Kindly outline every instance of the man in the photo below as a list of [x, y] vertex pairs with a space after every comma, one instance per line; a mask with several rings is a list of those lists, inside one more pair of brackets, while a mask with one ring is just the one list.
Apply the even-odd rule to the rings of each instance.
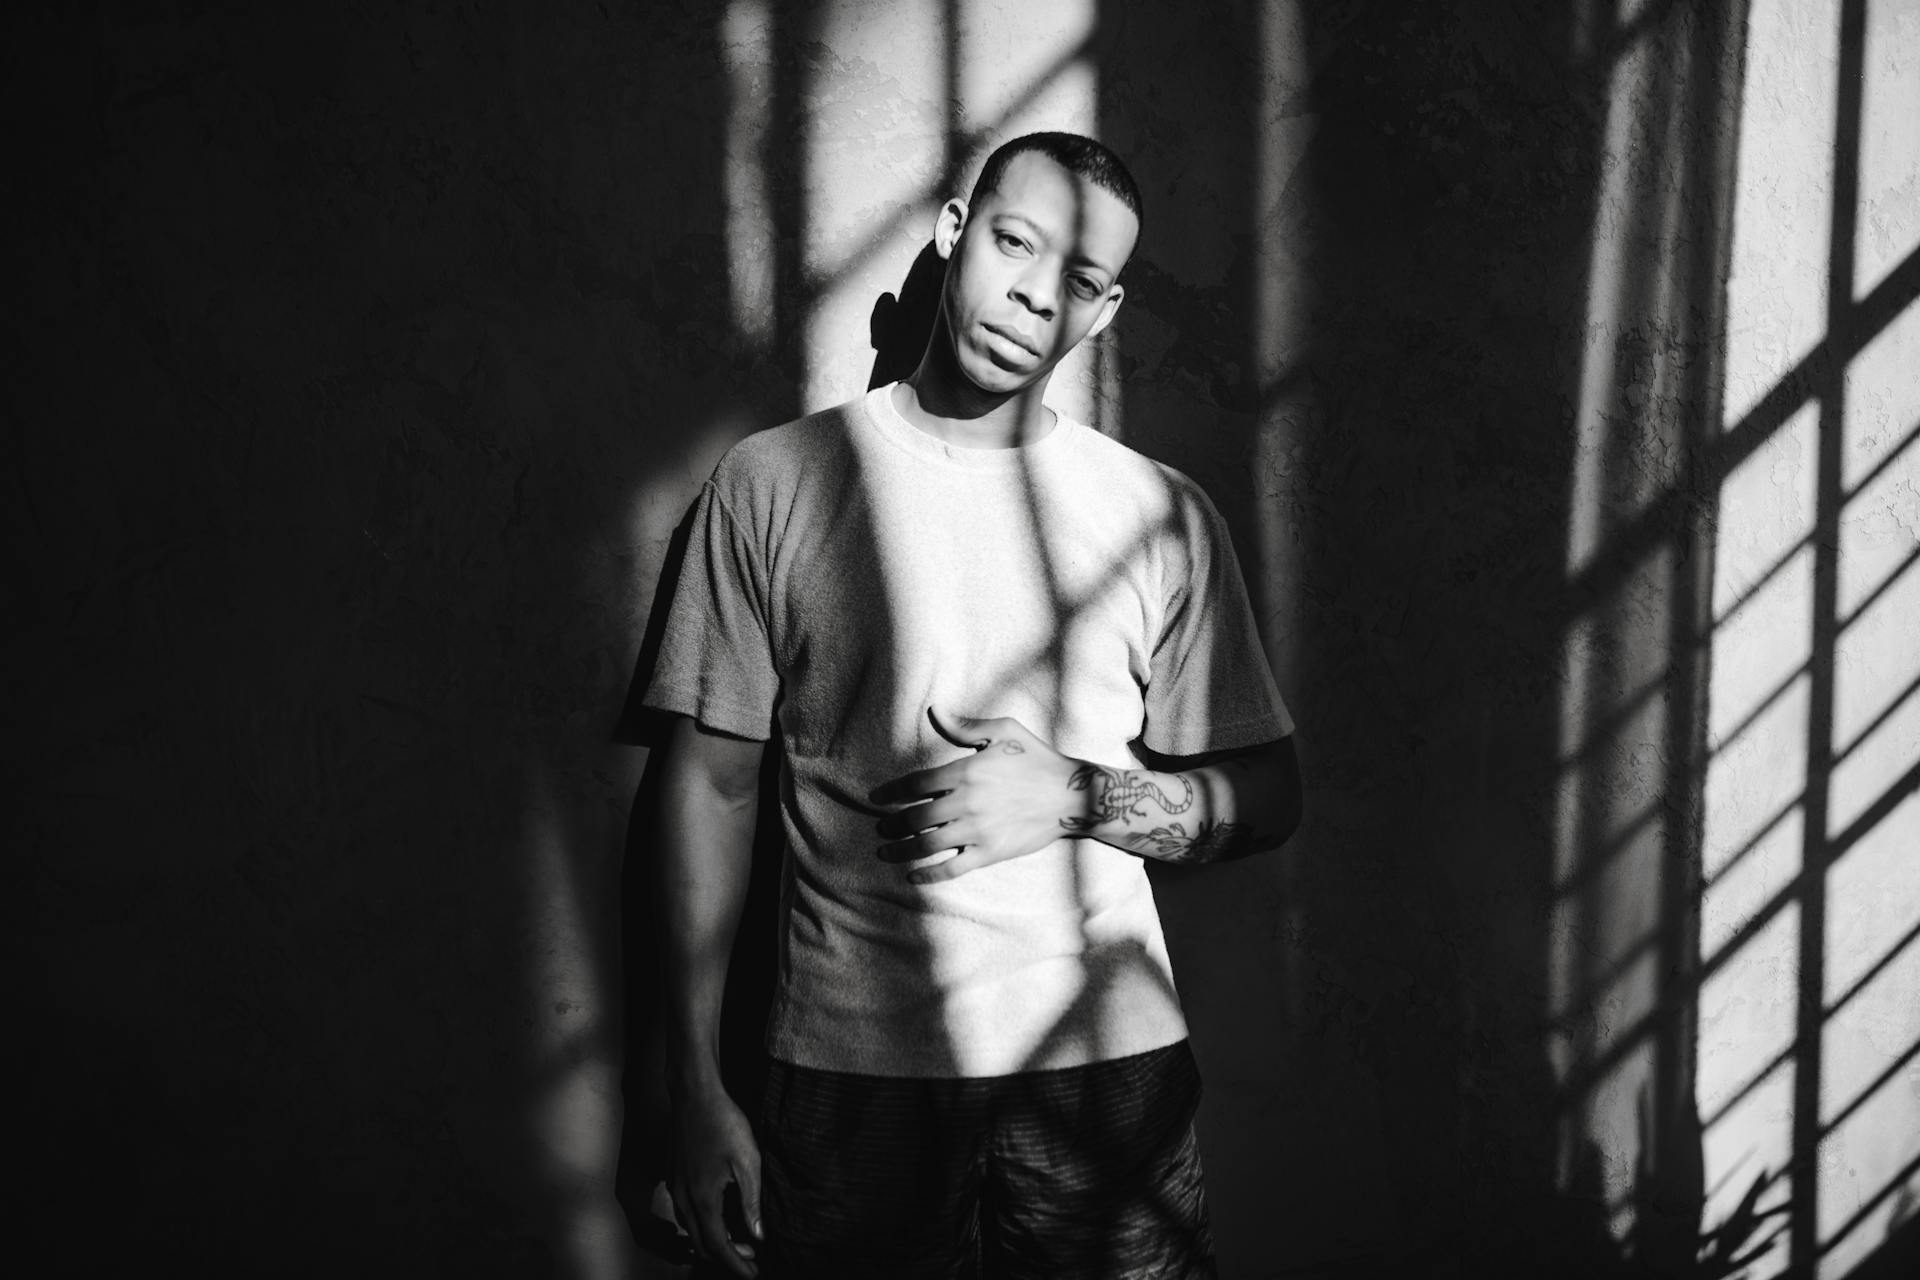
[[[945, 203], [934, 236], [947, 268], [933, 337], [914, 375], [848, 404], [748, 438], [724, 457], [701, 497], [647, 704], [679, 715], [665, 748], [657, 847], [675, 1142], [674, 1205], [700, 1256], [736, 1275], [815, 1276], [1212, 1276], [1211, 1246], [1191, 1126], [1200, 1088], [1142, 860], [1209, 862], [1280, 845], [1300, 816], [1290, 721], [1265, 664], [1224, 525], [1192, 481], [1043, 406], [1043, 392], [1060, 358], [1112, 322], [1139, 227], [1139, 190], [1117, 157], [1092, 139], [1048, 132], [1012, 140], [989, 157], [970, 199]], [[720, 1084], [717, 1046], [721, 993], [746, 882], [760, 755], [779, 736], [786, 850], [768, 1085], [755, 1123]]]

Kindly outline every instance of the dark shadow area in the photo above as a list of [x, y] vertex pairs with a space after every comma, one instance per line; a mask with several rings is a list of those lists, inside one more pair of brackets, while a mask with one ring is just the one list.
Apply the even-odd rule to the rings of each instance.
[[1606, 1274], [1613, 1255], [1599, 1204], [1556, 1192], [1564, 1133], [1548, 1039], [1548, 974], [1565, 619], [1550, 607], [1563, 579], [1605, 102], [1603, 71], [1576, 61], [1572, 6], [1330, 6], [1310, 11], [1305, 42], [1317, 128], [1307, 162], [1314, 200], [1301, 228], [1319, 285], [1301, 378], [1312, 413], [1292, 426], [1298, 449], [1288, 498], [1302, 547], [1291, 617], [1303, 681], [1297, 690], [1308, 803], [1294, 892], [1306, 933], [1296, 944], [1306, 1017], [1291, 1055], [1314, 1106], [1292, 1120], [1303, 1162], [1279, 1175], [1297, 1214], [1300, 1275], [1508, 1275], [1519, 1262], [1541, 1276]]
[[1884, 1243], [1878, 1247], [1870, 1258], [1849, 1274], [1848, 1280], [1898, 1280], [1920, 1271], [1920, 1219], [1910, 1214], [1899, 1221]]
[[6, 258], [15, 285], [5, 324], [8, 635], [14, 724], [6, 834], [24, 927], [10, 941], [36, 1037], [25, 1162], [40, 1187], [19, 1248], [40, 1274], [112, 1274], [185, 1262], [199, 1274], [578, 1274], [583, 1251], [618, 1259], [605, 1116], [619, 1057], [617, 855], [639, 761], [605, 739], [632, 658], [632, 626], [682, 496], [655, 512], [648, 496], [739, 416], [778, 421], [793, 379], [733, 334], [723, 290], [725, 110], [711, 30], [658, 9], [575, 5], [528, 21], [470, 10], [363, 13], [10, 9], [5, 40], [10, 119], [39, 120], [18, 158]]
[[876, 355], [868, 385], [869, 389], [904, 379], [915, 371], [933, 332], [946, 265], [930, 240], [915, 258], [897, 293], [884, 293], [875, 301], [870, 320], [870, 340]]

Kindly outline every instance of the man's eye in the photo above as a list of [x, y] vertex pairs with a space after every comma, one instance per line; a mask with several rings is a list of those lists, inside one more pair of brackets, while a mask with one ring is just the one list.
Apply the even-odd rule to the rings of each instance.
[[996, 237], [1002, 247], [1014, 250], [1020, 250], [1025, 248], [1025, 244], [1017, 237], [1005, 232], [999, 232]]
[[1090, 300], [1098, 296], [1100, 290], [1096, 283], [1086, 277], [1074, 277], [1071, 283], [1072, 287], [1078, 295], [1084, 299]]

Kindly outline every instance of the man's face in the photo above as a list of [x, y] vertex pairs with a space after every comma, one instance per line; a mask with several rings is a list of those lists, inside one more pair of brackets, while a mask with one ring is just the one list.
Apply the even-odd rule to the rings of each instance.
[[1042, 153], [1024, 152], [1010, 159], [994, 191], [982, 194], [972, 209], [953, 201], [943, 211], [935, 239], [936, 249], [950, 261], [942, 304], [961, 372], [980, 389], [995, 394], [1014, 393], [1041, 381], [1074, 346], [1106, 326], [1123, 298], [1116, 279], [1134, 246], [1139, 221], [1118, 197], [1067, 170]]

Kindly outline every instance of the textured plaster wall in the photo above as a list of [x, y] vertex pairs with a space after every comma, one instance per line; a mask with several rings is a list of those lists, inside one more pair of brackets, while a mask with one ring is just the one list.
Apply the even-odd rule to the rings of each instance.
[[[1920, 575], [1913, 571], [1920, 535], [1920, 309], [1910, 304], [1834, 340], [1831, 329], [1856, 301], [1881, 297], [1920, 251], [1920, 5], [1889, 0], [1864, 6], [1858, 55], [1848, 55], [1833, 6], [1798, 0], [1762, 0], [1751, 7], [1731, 251], [1724, 429], [1739, 432], [1815, 348], [1838, 349], [1832, 372], [1725, 481], [1717, 505], [1701, 949], [1725, 961], [1701, 991], [1699, 1104], [1705, 1121], [1705, 1177], [1720, 1187], [1708, 1217], [1724, 1221], [1758, 1169], [1789, 1172], [1759, 1199], [1762, 1207], [1800, 1202], [1821, 1277], [1847, 1275], [1920, 1206], [1920, 1069], [1913, 1057], [1920, 1027], [1920, 799], [1912, 794], [1920, 752]], [[1787, 1268], [1802, 1245], [1789, 1234], [1755, 1266], [1755, 1280]]]
[[[1527, 1255], [1549, 1274], [1610, 1267], [1660, 1234], [1688, 1249], [1704, 1171], [1741, 1157], [1699, 1127], [1718, 1071], [1760, 1066], [1782, 998], [1787, 950], [1695, 1001], [1686, 984], [1722, 924], [1687, 907], [1704, 848], [1761, 812], [1786, 763], [1723, 780], [1702, 753], [1739, 712], [1742, 662], [1792, 661], [1799, 615], [1689, 658], [1688, 628], [1805, 526], [1817, 417], [1783, 427], [1719, 489], [1689, 462], [1821, 338], [1824, 231], [1819, 104], [1841, 73], [1755, 104], [1754, 67], [1834, 36], [1822, 5], [1754, 5], [1807, 35], [1738, 59], [1741, 7], [1461, 5], [738, 3], [405, 8], [404, 13], [10, 12], [5, 82], [20, 100], [5, 336], [8, 836], [30, 1078], [32, 1222], [82, 1274], [134, 1256], [191, 1258], [209, 1273], [619, 1274], [633, 1259], [614, 1191], [623, 1043], [633, 1031], [628, 1179], [643, 1192], [659, 1148], [643, 1057], [646, 973], [627, 820], [647, 751], [611, 742], [676, 524], [721, 450], [747, 432], [858, 393], [872, 372], [875, 302], [902, 292], [939, 200], [1000, 137], [1047, 124], [1094, 130], [1132, 158], [1150, 208], [1121, 321], [1061, 379], [1059, 404], [1202, 480], [1230, 520], [1300, 732], [1309, 822], [1285, 855], [1156, 881], [1209, 1092], [1200, 1123], [1228, 1276], [1467, 1268]], [[1911, 5], [1879, 0], [1869, 13], [1856, 287], [1892, 280], [1895, 319], [1848, 368], [1846, 475], [1874, 477], [1833, 523], [1845, 600], [1904, 570], [1833, 660], [1839, 742], [1912, 681], [1913, 174]], [[1912, 929], [1910, 800], [1831, 890], [1828, 981], [1846, 981]], [[1829, 1037], [1834, 1090], [1913, 1041], [1911, 947]], [[1898, 1169], [1911, 1065], [1822, 1157], [1869, 1183]], [[1904, 697], [1832, 791], [1912, 784], [1914, 698]], [[1890, 1228], [1890, 1198], [1849, 1249], [1872, 1247]]]

